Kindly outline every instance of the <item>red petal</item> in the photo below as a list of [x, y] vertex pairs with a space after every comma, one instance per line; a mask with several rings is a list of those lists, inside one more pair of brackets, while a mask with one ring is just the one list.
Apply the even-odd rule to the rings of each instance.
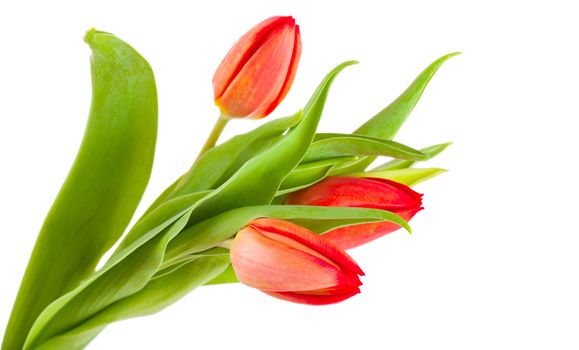
[[[332, 242], [343, 249], [351, 249], [369, 242], [388, 234], [400, 228], [400, 226], [391, 222], [375, 222], [371, 223], [352, 225], [335, 229], [328, 232], [321, 236]], [[409, 209], [396, 213], [407, 221], [408, 221], [419, 211], [423, 208], [418, 208], [416, 209]]]
[[276, 16], [267, 19], [258, 24], [240, 38], [233, 46], [224, 58], [217, 69], [213, 77], [214, 93], [215, 99], [218, 99], [233, 80], [246, 63], [269, 35], [273, 28], [286, 23], [295, 22], [292, 17], [286, 17]]
[[363, 276], [364, 273], [353, 259], [342, 249], [331, 242], [312, 232], [303, 227], [288, 221], [276, 219], [265, 218], [251, 221], [250, 225], [255, 227], [262, 231], [275, 234], [289, 238], [303, 244], [334, 262], [344, 272]]
[[264, 112], [262, 117], [270, 114], [279, 104], [285, 97], [289, 91], [293, 83], [297, 70], [302, 48], [301, 43], [301, 39], [299, 27], [297, 24], [295, 27], [295, 31], [294, 48], [289, 68], [286, 79], [280, 92], [278, 96], [270, 105]]
[[288, 204], [330, 206], [357, 207], [372, 208], [387, 210], [395, 212], [408, 209], [417, 208], [421, 207], [421, 195], [405, 185], [389, 180], [370, 178], [362, 178], [342, 176], [329, 177], [311, 187], [289, 194], [286, 203]]
[[338, 294], [324, 295], [317, 295], [300, 293], [288, 292], [264, 292], [267, 294], [274, 297], [291, 302], [312, 305], [325, 305], [337, 303], [345, 300], [355, 295], [360, 293], [359, 287], [349, 291]]
[[239, 52], [230, 52], [216, 73], [214, 80], [215, 103], [219, 106], [223, 115], [229, 117], [258, 118], [266, 115], [273, 110], [285, 95], [293, 78], [297, 64], [294, 60], [299, 52], [300, 45], [296, 46], [296, 29], [295, 20], [291, 17], [280, 17], [258, 26], [257, 33], [249, 32], [249, 38], [242, 37], [235, 46]]

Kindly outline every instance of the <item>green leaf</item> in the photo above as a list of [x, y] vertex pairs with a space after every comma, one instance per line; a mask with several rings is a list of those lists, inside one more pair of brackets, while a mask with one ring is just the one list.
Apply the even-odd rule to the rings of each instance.
[[356, 62], [345, 62], [332, 70], [322, 81], [305, 107], [303, 113], [303, 118], [298, 125], [294, 128], [277, 143], [262, 153], [249, 160], [230, 178], [221, 186], [203, 199], [200, 204], [193, 212], [191, 218], [192, 224], [201, 221], [225, 211], [244, 206], [269, 204], [275, 196], [282, 182], [293, 169], [299, 164], [309, 148], [314, 137], [316, 128], [320, 119], [330, 86], [339, 72]]
[[210, 281], [205, 284], [206, 285], [214, 285], [221, 284], [234, 283], [238, 283], [239, 281], [236, 276], [235, 272], [231, 264], [222, 272], [222, 273]]
[[124, 250], [141, 237], [173, 217], [176, 220], [185, 209], [190, 209], [198, 202], [208, 195], [212, 191], [201, 191], [173, 198], [163, 203], [153, 210], [147, 215], [143, 217], [136, 223], [123, 240], [113, 255], [114, 257]]
[[302, 117], [301, 111], [292, 116], [271, 121], [245, 134], [235, 136], [224, 143], [208, 150], [193, 166], [180, 183], [176, 192], [178, 194], [189, 193], [201, 190], [214, 189], [218, 187], [228, 179], [244, 164], [256, 155], [261, 153], [274, 145], [287, 130], [297, 125], [300, 121]]
[[450, 58], [461, 53], [451, 53], [440, 58], [435, 61], [424, 70], [398, 98], [372, 118], [357, 129], [354, 133], [364, 135], [373, 136], [386, 139], [392, 139], [410, 114], [419, 100], [426, 87], [438, 69]]
[[422, 152], [394, 141], [359, 135], [339, 134], [334, 134], [334, 136], [314, 142], [304, 160], [304, 162], [311, 162], [330, 158], [350, 156], [388, 156], [401, 159], [405, 159], [417, 161], [430, 159], [431, 155]]
[[197, 287], [205, 284], [221, 274], [229, 265], [229, 255], [215, 255], [211, 256], [196, 257], [181, 265], [169, 274], [153, 279], [143, 288], [138, 292], [116, 302], [84, 322], [51, 339], [38, 348], [39, 350], [82, 349], [108, 324], [125, 319], [153, 314], [176, 302]]
[[408, 168], [404, 169], [379, 170], [349, 174], [349, 176], [362, 177], [376, 178], [389, 179], [404, 184], [408, 186], [412, 186], [431, 178], [446, 172], [446, 169], [436, 168]]
[[[304, 109], [304, 116], [300, 123], [272, 147], [246, 162], [236, 173], [217, 189], [201, 196], [192, 205], [155, 227], [148, 230], [152, 224], [143, 224], [139, 234], [133, 233], [104, 266], [78, 287], [52, 303], [44, 310], [35, 323], [26, 341], [25, 349], [30, 349], [47, 342], [52, 338], [89, 318], [113, 303], [141, 290], [160, 268], [169, 242], [182, 231], [187, 223], [191, 225], [227, 210], [251, 204], [268, 204], [273, 199], [283, 180], [299, 163], [307, 151], [313, 139], [331, 83], [339, 72], [354, 62], [347, 62], [333, 69], [324, 79]], [[167, 211], [157, 215], [164, 218], [172, 210]], [[148, 219], [155, 224], [159, 220]], [[160, 207], [151, 211], [151, 216]], [[147, 218], [143, 218], [140, 222], [145, 222]]]
[[129, 222], [147, 185], [153, 162], [157, 130], [157, 96], [153, 72], [144, 58], [130, 46], [111, 34], [93, 30], [87, 33], [85, 40], [92, 50], [91, 66], [92, 78], [92, 103], [84, 137], [74, 163], [41, 229], [18, 294], [4, 338], [3, 349], [20, 349], [34, 320], [48, 304], [75, 286], [93, 272], [100, 258], [122, 234]]
[[[184, 256], [204, 251], [213, 247], [219, 243], [232, 237], [249, 222], [261, 217], [269, 217], [289, 220], [310, 219], [310, 223], [315, 221], [326, 220], [330, 224], [327, 229], [343, 226], [344, 224], [361, 223], [386, 220], [396, 223], [410, 231], [408, 224], [401, 218], [395, 214], [385, 211], [376, 209], [332, 207], [279, 205], [268, 205], [238, 208], [221, 214], [199, 223], [185, 230], [172, 240], [168, 247], [164, 264], [168, 264]], [[314, 226], [305, 226], [311, 229]]]
[[154, 230], [141, 237], [127, 248], [122, 250], [108, 261], [103, 268], [95, 273], [78, 287], [50, 304], [40, 315], [34, 324], [26, 340], [24, 349], [32, 349], [87, 319], [116, 301], [133, 294], [143, 288], [158, 270], [163, 259], [166, 247], [169, 241], [182, 230], [189, 218], [191, 209], [184, 213], [180, 213], [177, 218], [170, 218]]
[[[400, 96], [389, 105], [357, 129], [354, 133], [361, 135], [371, 136], [384, 139], [393, 139], [396, 134], [411, 113], [431, 79], [444, 62], [461, 53], [451, 53], [440, 58], [435, 61], [424, 70]], [[351, 165], [349, 172], [358, 172], [364, 170], [376, 157], [370, 156], [361, 159]]]
[[[376, 167], [371, 170], [390, 170], [410, 168], [412, 166], [416, 163], [416, 161], [408, 160], [395, 159]], [[443, 143], [445, 144], [440, 144], [421, 149], [421, 152], [430, 154], [432, 158], [436, 156], [446, 149], [452, 143]]]

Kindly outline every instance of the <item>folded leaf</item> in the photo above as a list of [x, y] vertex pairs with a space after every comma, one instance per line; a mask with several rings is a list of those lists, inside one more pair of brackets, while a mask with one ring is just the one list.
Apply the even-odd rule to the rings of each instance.
[[[412, 166], [416, 163], [416, 161], [399, 159], [395, 159], [376, 167], [371, 170], [389, 170], [410, 168]], [[430, 154], [432, 158], [436, 156], [446, 149], [452, 143], [443, 143], [445, 144], [440, 144], [424, 148], [419, 151]]]
[[320, 227], [324, 226], [324, 231], [348, 224], [381, 221], [391, 221], [409, 230], [408, 224], [401, 218], [395, 214], [386, 211], [375, 209], [336, 207], [303, 206], [283, 205], [270, 205], [268, 206], [257, 206], [238, 208], [213, 217], [195, 225], [185, 230], [172, 240], [168, 247], [164, 264], [169, 264], [173, 261], [188, 255], [198, 253], [211, 248], [219, 243], [232, 237], [249, 222], [258, 218], [267, 217], [291, 220], [310, 220], [306, 227], [320, 233], [314, 226]]
[[157, 130], [157, 98], [155, 82], [152, 70], [144, 58], [130, 46], [111, 34], [93, 30], [86, 35], [85, 40], [92, 50], [91, 66], [93, 95], [90, 113], [83, 140], [74, 163], [43, 225], [32, 254], [16, 300], [3, 342], [3, 349], [20, 349], [34, 320], [47, 305], [76, 286], [92, 272], [103, 254], [111, 247], [122, 234], [129, 222], [147, 185], [153, 162]]
[[430, 159], [431, 155], [393, 141], [359, 135], [345, 135], [335, 134], [334, 136], [314, 142], [304, 160], [304, 162], [312, 162], [330, 158], [350, 156], [387, 156], [397, 158], [417, 161]]

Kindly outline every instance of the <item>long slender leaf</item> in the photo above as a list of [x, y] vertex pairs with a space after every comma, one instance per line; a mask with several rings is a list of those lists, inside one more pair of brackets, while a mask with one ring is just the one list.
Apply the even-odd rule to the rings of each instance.
[[430, 159], [431, 155], [396, 142], [372, 137], [357, 135], [337, 135], [337, 136], [314, 142], [308, 153], [304, 159], [304, 162], [312, 162], [330, 158], [350, 156], [388, 156], [401, 159], [405, 159], [417, 161]]
[[[362, 135], [371, 136], [384, 139], [393, 139], [416, 105], [429, 82], [440, 67], [450, 58], [460, 53], [452, 53], [441, 57], [428, 66], [397, 99], [357, 129], [354, 133]], [[374, 161], [375, 156], [369, 156], [352, 163], [348, 172], [358, 172], [363, 170]]]

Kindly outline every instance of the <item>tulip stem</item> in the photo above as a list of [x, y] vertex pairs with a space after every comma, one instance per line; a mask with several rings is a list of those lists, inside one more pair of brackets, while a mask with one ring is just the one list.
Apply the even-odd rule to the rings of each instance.
[[207, 139], [197, 158], [197, 160], [206, 152], [213, 147], [214, 147], [229, 120], [221, 116], [220, 115]]

